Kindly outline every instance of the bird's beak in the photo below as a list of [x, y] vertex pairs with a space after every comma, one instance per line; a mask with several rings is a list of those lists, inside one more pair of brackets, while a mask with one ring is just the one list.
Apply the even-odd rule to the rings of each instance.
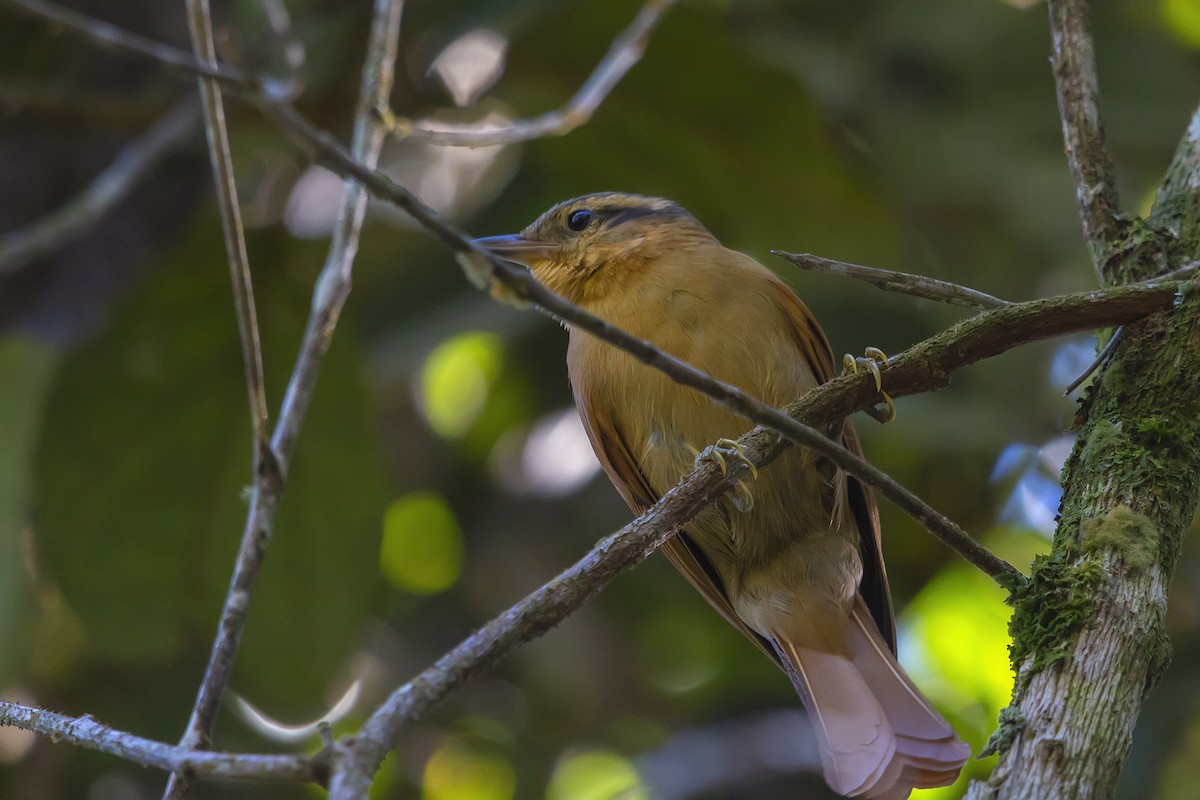
[[535, 262], [551, 260], [558, 247], [552, 244], [528, 239], [518, 234], [507, 235], [487, 237], [475, 239], [473, 243], [481, 248], [490, 252], [499, 257], [531, 268]]

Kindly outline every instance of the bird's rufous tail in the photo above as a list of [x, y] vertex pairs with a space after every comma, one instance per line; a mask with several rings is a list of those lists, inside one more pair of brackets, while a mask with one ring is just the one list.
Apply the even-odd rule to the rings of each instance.
[[930, 788], [954, 783], [971, 750], [914, 686], [884, 642], [862, 600], [858, 599], [851, 615], [846, 657], [798, 646], [778, 637], [774, 641], [808, 710], [816, 733], [826, 780], [834, 790], [849, 797], [860, 796], [877, 800], [904, 800], [914, 788]]

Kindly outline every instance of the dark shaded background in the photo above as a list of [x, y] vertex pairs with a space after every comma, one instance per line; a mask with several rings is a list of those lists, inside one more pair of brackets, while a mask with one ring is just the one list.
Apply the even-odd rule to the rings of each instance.
[[[964, 312], [793, 269], [768, 254], [773, 247], [948, 278], [1012, 300], [1094, 285], [1077, 224], [1055, 109], [1044, 8], [1021, 11], [996, 0], [841, 3], [695, 0], [670, 12], [644, 58], [586, 126], [564, 137], [481, 151], [393, 142], [383, 163], [440, 210], [479, 235], [517, 231], [556, 200], [605, 189], [669, 196], [687, 206], [729, 246], [750, 252], [783, 275], [819, 315], [837, 351], [900, 350], [961, 318]], [[250, 441], [234, 313], [200, 131], [86, 236], [0, 279], [0, 693], [170, 742], [179, 737], [203, 669], [244, 515]], [[499, 307], [467, 286], [451, 257], [394, 212], [379, 207], [367, 222], [352, 295], [306, 422], [231, 688], [262, 716], [226, 704], [216, 738], [220, 749], [315, 749], [315, 735], [288, 743], [285, 728], [318, 719], [353, 686], [358, 701], [336, 729], [351, 731], [384, 694], [628, 520], [626, 508], [591, 463], [570, 415], [561, 330], [541, 315]], [[380, 777], [377, 796], [437, 800], [826, 797], [789, 682], [721, 620], [657, 557], [410, 729]], [[1061, 391], [1095, 353], [1088, 336], [1028, 347], [963, 372], [945, 392], [901, 400], [895, 424], [859, 423], [869, 457], [1022, 568], [1046, 544], [1074, 404]], [[11, 232], [59, 207], [194, 86], [5, 14], [0, 25], [0, 231]], [[394, 102], [398, 114], [458, 121], [541, 113], [567, 100], [636, 11], [638, 3], [408, 0]], [[881, 510], [905, 664], [978, 750], [1009, 694], [1003, 595], [886, 504]], [[301, 334], [338, 190], [249, 109], [228, 104], [273, 407], [277, 407]], [[1097, 2], [1095, 22], [1103, 104], [1125, 205], [1143, 211], [1197, 100], [1200, 10], [1189, 0]], [[1146, 706], [1120, 796], [1191, 799], [1200, 776], [1200, 560], [1184, 551], [1171, 604], [1175, 664]], [[157, 798], [164, 776], [120, 761], [0, 729], [0, 798]], [[287, 4], [307, 53], [302, 109], [341, 136], [347, 135], [371, 4], [300, 0]], [[457, 106], [430, 64], [476, 28], [507, 40], [503, 76]], [[275, 71], [280, 63], [256, 1], [217, 2], [225, 58]], [[187, 46], [182, 5], [151, 0], [92, 0], [71, 5], [162, 40]], [[318, 797], [314, 788], [203, 786], [197, 797]]]

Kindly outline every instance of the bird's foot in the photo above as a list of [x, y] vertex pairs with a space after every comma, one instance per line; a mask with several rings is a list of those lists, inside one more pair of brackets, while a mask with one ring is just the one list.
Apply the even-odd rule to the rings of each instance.
[[888, 363], [888, 356], [879, 349], [874, 347], [867, 347], [864, 351], [864, 356], [857, 358], [850, 354], [846, 354], [843, 358], [843, 374], [849, 374], [853, 375], [865, 371], [872, 375], [877, 389], [886, 405], [881, 418], [877, 417], [883, 424], [892, 421], [896, 416], [894, 403], [890, 396], [882, 390], [882, 380], [879, 365]]
[[[727, 475], [729, 470], [727, 459], [741, 462], [749, 472], [752, 479], [758, 479], [758, 469], [746, 454], [740, 444], [735, 440], [723, 438], [695, 454], [695, 464], [697, 468], [706, 460], [714, 461], [720, 468], [723, 475]], [[749, 486], [744, 480], [737, 480], [730, 500], [738, 511], [745, 513], [753, 508], [753, 497]]]

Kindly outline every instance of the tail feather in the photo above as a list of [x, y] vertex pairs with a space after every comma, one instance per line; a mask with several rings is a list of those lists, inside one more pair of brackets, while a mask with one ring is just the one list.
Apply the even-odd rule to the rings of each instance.
[[813, 722], [826, 780], [835, 791], [845, 795], [859, 794], [863, 788], [873, 785], [887, 769], [895, 755], [896, 741], [882, 709], [867, 685], [844, 657], [796, 646], [785, 640], [777, 639], [781, 653], [791, 669], [792, 678]]
[[862, 599], [858, 598], [851, 614], [851, 657], [855, 667], [872, 687], [886, 688], [880, 699], [887, 699], [887, 715], [903, 735], [919, 740], [937, 741], [957, 737], [954, 729], [929, 703], [911, 681], [882, 639]]
[[777, 634], [773, 639], [789, 674], [812, 718], [827, 782], [835, 791], [848, 796], [862, 796], [876, 800], [903, 800], [915, 788], [928, 788], [953, 784], [971, 751], [939, 713], [923, 698], [884, 643], [861, 599], [851, 613], [846, 656], [802, 647]]
[[960, 750], [961, 745], [954, 745], [955, 740], [950, 738], [935, 741], [919, 740], [896, 733], [898, 752], [904, 753], [908, 762], [921, 769], [932, 771], [941, 771], [951, 769], [956, 769], [964, 763], [964, 754], [969, 755], [965, 750]]

